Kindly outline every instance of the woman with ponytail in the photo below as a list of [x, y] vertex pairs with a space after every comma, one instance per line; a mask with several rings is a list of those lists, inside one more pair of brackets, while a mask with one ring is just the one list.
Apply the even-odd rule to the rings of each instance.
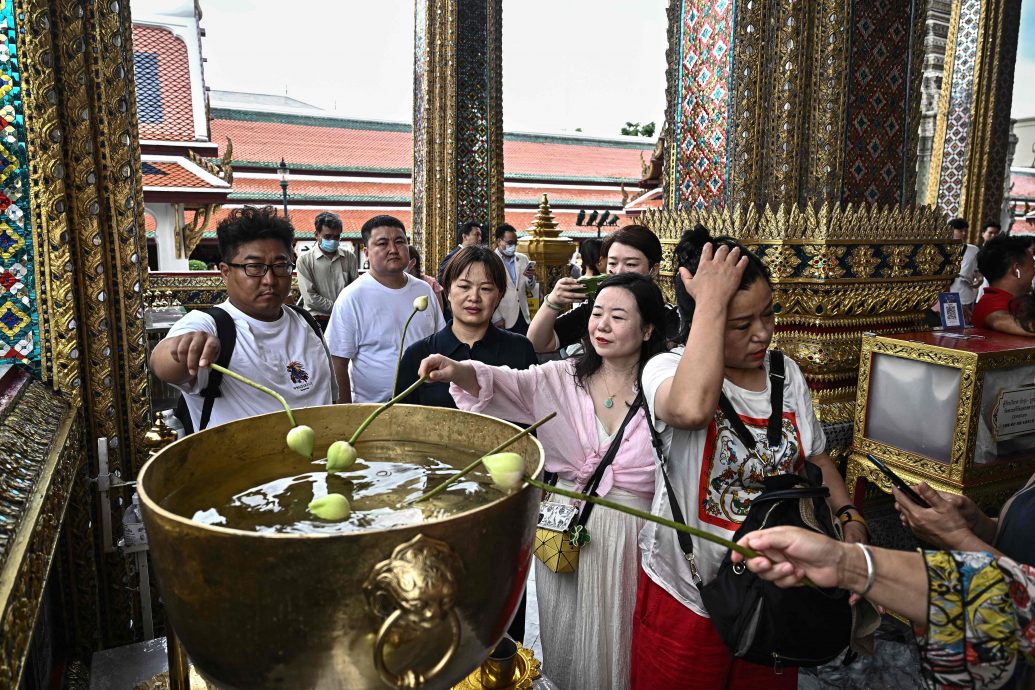
[[[712, 238], [702, 225], [684, 234], [676, 249], [677, 274], [673, 282], [683, 324], [680, 340], [683, 345], [653, 358], [643, 370], [643, 393], [661, 440], [672, 492], [687, 524], [732, 539], [754, 497], [761, 493], [763, 477], [802, 471], [805, 459], [820, 466], [832, 510], [841, 514], [846, 541], [866, 541], [867, 529], [825, 447], [826, 439], [813, 411], [809, 390], [798, 366], [785, 357], [780, 442], [772, 448], [765, 437], [771, 412], [769, 347], [775, 330], [772, 291], [766, 266], [732, 238]], [[632, 689], [687, 688], [714, 690], [749, 688], [789, 689], [797, 687], [797, 669], [764, 666], [733, 658], [708, 617], [691, 568], [674, 531], [650, 524], [640, 534], [642, 565], [633, 630]], [[703, 583], [712, 580], [725, 553], [724, 549], [696, 538], [693, 543], [696, 566]], [[720, 393], [724, 393], [748, 433], [757, 440], [754, 448], [746, 448], [726, 414], [719, 410]], [[674, 519], [663, 475], [659, 470], [652, 513]]]

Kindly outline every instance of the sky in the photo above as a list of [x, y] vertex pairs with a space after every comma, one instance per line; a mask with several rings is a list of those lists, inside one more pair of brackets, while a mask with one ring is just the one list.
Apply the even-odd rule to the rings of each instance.
[[[214, 89], [282, 94], [354, 118], [410, 121], [412, 117], [414, 0], [382, 0], [373, 3], [354, 0], [293, 0], [287, 4], [270, 0], [202, 0], [206, 84]], [[666, 0], [503, 0], [503, 107], [505, 131], [572, 132], [580, 127], [586, 134], [617, 135], [626, 121], [662, 123], [665, 101]]]
[[[292, 0], [288, 5], [270, 0], [202, 0], [206, 83], [214, 89], [284, 94], [348, 117], [408, 121], [412, 120], [412, 91], [414, 0]], [[503, 0], [503, 53], [504, 127], [506, 131], [573, 132], [579, 128], [589, 135], [618, 135], [625, 121], [662, 123], [664, 107], [666, 21], [664, 0]], [[1022, 2], [1022, 21], [1012, 111], [1013, 117], [1035, 116], [1035, 0]]]

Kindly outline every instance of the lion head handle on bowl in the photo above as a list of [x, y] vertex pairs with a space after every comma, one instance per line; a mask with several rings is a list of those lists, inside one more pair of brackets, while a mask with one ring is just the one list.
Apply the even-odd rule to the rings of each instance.
[[[383, 620], [375, 643], [374, 662], [381, 676], [388, 684], [398, 688], [419, 688], [446, 667], [460, 644], [460, 623], [454, 607], [457, 588], [455, 574], [463, 570], [463, 563], [446, 543], [419, 535], [395, 548], [390, 558], [379, 563], [372, 570], [363, 587], [371, 611]], [[422, 672], [410, 669], [397, 673], [388, 668], [384, 660], [384, 646], [390, 641], [395, 644], [415, 640], [425, 631], [433, 629], [445, 619], [451, 625], [452, 637], [449, 648], [434, 667]]]

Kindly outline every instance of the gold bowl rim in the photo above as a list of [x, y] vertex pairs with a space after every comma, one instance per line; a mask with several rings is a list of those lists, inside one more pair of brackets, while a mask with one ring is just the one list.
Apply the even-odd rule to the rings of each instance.
[[[520, 488], [476, 507], [444, 517], [423, 521], [414, 524], [378, 529], [366, 529], [346, 532], [301, 534], [291, 533], [267, 533], [200, 523], [166, 509], [153, 500], [146, 490], [145, 481], [152, 464], [159, 460], [165, 452], [190, 439], [192, 435], [188, 435], [164, 448], [146, 461], [136, 477], [136, 489], [142, 504], [164, 519], [180, 524], [186, 528], [238, 537], [252, 537], [262, 539], [284, 539], [289, 540], [312, 539], [336, 539], [380, 534], [441, 524], [488, 509], [499, 502], [518, 499], [519, 495], [532, 487], [525, 481]], [[481, 413], [456, 409], [455, 412], [482, 418], [511, 427], [517, 433], [523, 428], [505, 420]], [[539, 460], [533, 476], [537, 477], [543, 472], [545, 465], [545, 454], [540, 442], [533, 434], [526, 437], [539, 448]], [[232, 424], [239, 421], [268, 417], [285, 416], [283, 410], [242, 418], [226, 424]], [[334, 407], [339, 405], [323, 405], [293, 408], [294, 412], [308, 409]], [[393, 407], [424, 407], [411, 405], [397, 405]]]

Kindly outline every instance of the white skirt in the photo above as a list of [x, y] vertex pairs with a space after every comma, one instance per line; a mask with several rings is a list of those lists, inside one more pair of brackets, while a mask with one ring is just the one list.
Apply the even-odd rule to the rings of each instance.
[[[553, 573], [537, 559], [535, 573], [544, 674], [559, 687], [568, 690], [625, 690], [630, 687], [631, 641], [640, 559], [637, 538], [644, 521], [601, 506], [594, 506], [587, 526], [592, 541], [581, 548], [577, 572], [568, 574]], [[613, 487], [605, 498], [649, 513], [652, 500]], [[561, 480], [557, 483], [561, 488], [572, 489], [572, 483]], [[549, 500], [570, 501], [553, 494]]]

